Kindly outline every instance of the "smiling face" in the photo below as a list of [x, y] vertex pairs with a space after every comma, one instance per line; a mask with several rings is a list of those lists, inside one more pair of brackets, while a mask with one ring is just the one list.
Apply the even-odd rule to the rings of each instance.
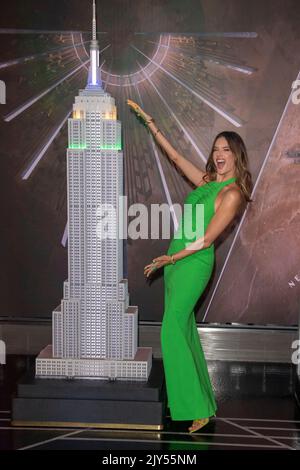
[[221, 136], [216, 141], [214, 146], [212, 155], [216, 170], [217, 174], [224, 176], [229, 178], [235, 175], [235, 157], [229, 146], [227, 141], [225, 137]]

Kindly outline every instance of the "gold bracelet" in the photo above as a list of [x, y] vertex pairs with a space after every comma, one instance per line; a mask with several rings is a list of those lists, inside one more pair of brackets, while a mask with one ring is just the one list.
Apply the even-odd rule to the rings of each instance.
[[174, 265], [176, 261], [174, 259], [174, 255], [169, 256], [171, 257], [171, 261], [173, 265]]

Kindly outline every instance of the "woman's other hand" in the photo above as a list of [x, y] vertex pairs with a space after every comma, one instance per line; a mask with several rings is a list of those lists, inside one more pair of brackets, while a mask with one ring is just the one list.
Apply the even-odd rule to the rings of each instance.
[[144, 269], [144, 273], [146, 276], [148, 278], [150, 274], [151, 274], [160, 268], [171, 263], [171, 257], [168, 255], [162, 255], [162, 256], [155, 258], [151, 264], [145, 266]]

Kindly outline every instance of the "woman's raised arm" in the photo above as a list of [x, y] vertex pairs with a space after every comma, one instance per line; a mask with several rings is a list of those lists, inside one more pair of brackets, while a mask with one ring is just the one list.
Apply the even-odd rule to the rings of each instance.
[[127, 100], [127, 104], [139, 115], [140, 115], [145, 122], [152, 133], [156, 141], [166, 153], [168, 156], [176, 165], [191, 182], [197, 186], [199, 186], [204, 183], [202, 179], [205, 173], [193, 164], [177, 151], [169, 142], [164, 136], [160, 130], [156, 125], [154, 120], [151, 116], [147, 114], [134, 102], [130, 100]]

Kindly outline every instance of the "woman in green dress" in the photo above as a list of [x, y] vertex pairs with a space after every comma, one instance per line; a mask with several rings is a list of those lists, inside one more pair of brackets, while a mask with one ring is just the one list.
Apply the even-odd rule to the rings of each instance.
[[[127, 104], [142, 118], [152, 133], [156, 141], [181, 171], [196, 187], [185, 199], [184, 205], [190, 205], [191, 210], [186, 213], [184, 209], [179, 227], [170, 244], [166, 255], [159, 256], [143, 269], [147, 278], [157, 269], [164, 267], [165, 304], [161, 332], [161, 345], [169, 407], [172, 420], [194, 420], [189, 432], [194, 432], [207, 424], [210, 418], [215, 415], [217, 408], [205, 358], [200, 341], [194, 314], [194, 308], [210, 279], [215, 261], [214, 242], [243, 210], [248, 202], [252, 202], [250, 197], [252, 189], [251, 175], [248, 169], [248, 157], [244, 142], [236, 132], [223, 131], [215, 137], [207, 163], [205, 173], [176, 151], [162, 134], [151, 116], [147, 114], [133, 101], [127, 99]], [[197, 206], [202, 205], [203, 211], [201, 221], [197, 219]], [[192, 230], [187, 237], [188, 226]], [[201, 236], [194, 235], [200, 231]]]

